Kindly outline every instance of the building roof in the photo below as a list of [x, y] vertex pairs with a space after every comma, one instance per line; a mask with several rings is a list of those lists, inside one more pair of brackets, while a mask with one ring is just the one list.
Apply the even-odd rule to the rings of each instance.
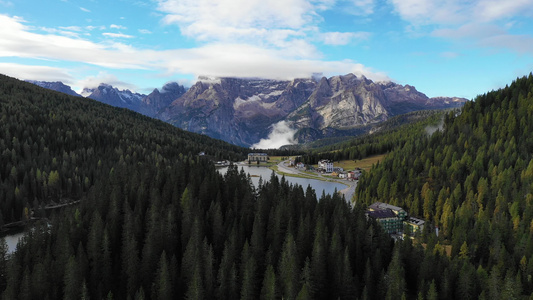
[[418, 226], [422, 225], [426, 222], [424, 220], [413, 217], [409, 217], [407, 221], [408, 222]]
[[395, 218], [396, 218], [396, 215], [392, 210], [388, 209], [382, 209], [384, 210], [368, 211], [366, 213], [367, 215], [372, 218], [376, 219]]
[[403, 208], [380, 202], [376, 202], [372, 204], [369, 207], [370, 210], [378, 211], [380, 210], [389, 209], [395, 211], [402, 211], [403, 209]]
[[267, 153], [249, 153], [248, 156], [267, 156]]

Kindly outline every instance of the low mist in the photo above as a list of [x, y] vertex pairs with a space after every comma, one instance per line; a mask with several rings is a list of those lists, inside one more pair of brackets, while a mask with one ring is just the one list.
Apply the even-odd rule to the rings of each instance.
[[438, 130], [442, 131], [443, 129], [444, 124], [444, 120], [442, 118], [437, 125], [433, 126], [427, 126], [425, 129], [427, 135], [430, 136], [435, 132]]
[[266, 139], [262, 139], [257, 143], [250, 148], [267, 149], [277, 149], [282, 146], [291, 144], [296, 144], [294, 136], [297, 130], [290, 128], [291, 123], [286, 121], [281, 121], [271, 126], [272, 130]]

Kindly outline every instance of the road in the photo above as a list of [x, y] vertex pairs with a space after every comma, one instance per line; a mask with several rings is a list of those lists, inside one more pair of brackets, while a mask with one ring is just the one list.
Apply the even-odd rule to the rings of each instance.
[[288, 160], [279, 162], [277, 166], [278, 167], [278, 171], [283, 173], [297, 175], [302, 175], [308, 177], [316, 177], [317, 180], [332, 181], [343, 184], [348, 186], [344, 189], [340, 190], [339, 193], [343, 194], [347, 202], [351, 203], [351, 199], [353, 198], [358, 182], [358, 180], [352, 181], [339, 179], [337, 180], [331, 180], [333, 179], [323, 177], [322, 175], [318, 173], [314, 176], [303, 172], [295, 168], [289, 167], [287, 166]]

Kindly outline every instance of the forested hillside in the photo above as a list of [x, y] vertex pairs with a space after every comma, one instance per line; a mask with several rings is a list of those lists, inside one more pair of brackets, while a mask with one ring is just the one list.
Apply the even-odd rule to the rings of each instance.
[[[3, 299], [426, 299], [524, 299], [533, 293], [533, 155], [533, 79], [531, 75], [513, 83], [510, 87], [481, 96], [466, 105], [460, 113], [450, 113], [445, 117], [443, 130], [431, 135], [417, 133], [389, 153], [385, 160], [361, 179], [358, 186], [358, 201], [353, 208], [337, 195], [317, 197], [312, 189], [289, 185], [285, 180], [273, 176], [255, 189], [247, 175], [232, 166], [225, 175], [219, 174], [211, 163], [195, 155], [196, 146], [181, 148], [182, 142], [170, 147], [157, 142], [176, 131], [157, 121], [137, 133], [126, 126], [128, 118], [138, 118], [136, 114], [101, 106], [99, 112], [107, 116], [115, 114], [113, 126], [104, 117], [91, 132], [93, 153], [98, 153], [107, 170], [90, 172], [92, 164], [84, 165], [80, 155], [78, 172], [93, 174], [80, 197], [80, 204], [65, 208], [34, 227], [12, 255], [7, 256], [0, 242], [0, 289]], [[440, 227], [438, 238], [428, 223], [419, 239], [393, 242], [375, 222], [367, 220], [364, 213], [365, 206], [375, 200], [396, 204]], [[17, 101], [29, 105], [36, 101], [26, 86], [14, 81], [2, 91], [21, 96]], [[25, 140], [44, 140], [43, 145], [53, 144], [58, 138], [51, 134], [45, 135], [20, 127]], [[42, 115], [40, 110], [25, 110], [24, 106], [12, 102], [10, 111], [29, 121]], [[77, 118], [61, 118], [50, 111], [43, 114], [56, 122], [51, 133], [71, 122], [82, 122]], [[71, 98], [58, 94], [51, 94], [49, 101], [73, 103]], [[42, 167], [48, 175], [55, 170], [53, 159], [43, 160]], [[9, 158], [26, 162], [22, 153], [9, 150]], [[153, 148], [127, 152], [130, 144]], [[121, 132], [122, 144], [111, 139], [112, 132]], [[3, 183], [14, 179], [2, 168]], [[40, 182], [34, 177], [26, 179], [30, 187]], [[116, 158], [107, 164], [104, 155]], [[0, 196], [9, 192], [4, 184]], [[449, 243], [453, 247], [450, 254], [446, 250]]]
[[191, 157], [203, 151], [218, 159], [243, 159], [246, 149], [235, 146], [203, 136], [183, 131], [172, 126], [124, 109], [120, 109], [99, 103], [93, 100], [70, 96], [42, 88], [4, 76], [0, 76], [0, 225], [30, 217], [30, 211], [52, 202], [56, 203], [80, 199], [98, 179], [108, 175], [111, 169], [120, 163], [133, 164], [164, 165], [176, 159], [180, 154]]
[[[222, 150], [226, 145], [191, 134], [199, 142], [177, 137], [184, 132], [161, 123], [141, 118], [137, 114], [42, 90], [5, 77], [2, 82], [3, 134], [9, 134], [2, 167], [2, 200], [10, 200], [15, 205], [36, 199], [43, 201], [60, 196], [80, 197], [81, 203], [67, 207], [34, 225], [13, 254], [7, 256], [4, 245], [0, 242], [0, 289], [3, 299], [272, 299], [349, 298], [360, 297], [377, 298], [405, 293], [402, 289], [378, 289], [389, 261], [398, 262], [398, 255], [394, 256], [391, 239], [374, 224], [368, 223], [361, 209], [353, 210], [338, 195], [317, 197], [312, 189], [293, 186], [275, 176], [255, 189], [246, 175], [233, 166], [224, 177], [216, 171], [212, 163], [195, 155], [198, 150], [210, 151], [217, 145], [221, 155], [238, 157], [239, 153]], [[50, 173], [60, 175], [56, 185], [50, 184]], [[403, 273], [389, 274], [400, 281]], [[6, 198], [7, 193], [17, 194]]]
[[409, 140], [423, 138], [428, 135], [428, 131], [435, 131], [442, 123], [443, 115], [451, 110], [426, 110], [424, 111], [417, 111], [394, 117], [378, 125], [374, 125], [373, 129], [373, 133], [355, 137], [347, 140], [345, 136], [340, 142], [338, 138], [333, 138], [334, 143], [329, 143], [327, 139], [311, 143], [314, 149], [308, 150], [302, 159], [307, 164], [315, 164], [322, 159], [329, 159], [334, 161], [343, 160], [358, 160], [369, 156], [386, 153], [396, 148], [401, 147]]
[[444, 130], [435, 132], [431, 137], [411, 139], [402, 147], [390, 153], [384, 161], [360, 180], [357, 192], [357, 200], [367, 205], [377, 200], [404, 207], [413, 215], [421, 217], [439, 228], [438, 243], [450, 244], [452, 260], [461, 271], [458, 278], [453, 278], [449, 269], [436, 268], [442, 274], [436, 289], [445, 290], [456, 284], [462, 299], [482, 296], [493, 299], [512, 299], [509, 295], [531, 294], [533, 288], [533, 74], [526, 77], [518, 79], [506, 88], [485, 94], [466, 104], [459, 114], [450, 113], [445, 117]]

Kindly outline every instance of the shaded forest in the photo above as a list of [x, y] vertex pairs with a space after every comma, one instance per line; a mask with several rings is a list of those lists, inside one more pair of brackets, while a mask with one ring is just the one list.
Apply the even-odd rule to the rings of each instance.
[[[392, 150], [385, 160], [363, 176], [357, 190], [358, 201], [354, 208], [337, 195], [321, 195], [318, 201], [313, 189], [292, 185], [274, 176], [255, 188], [246, 174], [231, 166], [225, 175], [219, 174], [210, 162], [197, 156], [197, 151], [219, 151], [221, 157], [240, 157], [239, 148], [197, 137], [188, 142], [171, 142], [183, 132], [155, 121], [138, 131], [130, 130], [140, 117], [133, 113], [98, 105], [104, 115], [115, 114], [113, 127], [105, 117], [90, 133], [96, 144], [87, 144], [97, 156], [78, 156], [77, 171], [89, 179], [89, 184], [81, 189], [79, 205], [65, 208], [45, 222], [37, 223], [12, 255], [5, 254], [5, 246], [0, 242], [0, 289], [3, 299], [426, 299], [523, 299], [533, 293], [533, 203], [533, 118], [533, 79], [532, 75], [515, 81], [509, 87], [480, 96], [466, 105], [461, 112], [446, 114], [443, 128], [432, 135], [414, 134]], [[439, 236], [429, 224], [417, 239], [393, 242], [376, 223], [364, 217], [365, 206], [376, 200], [403, 206], [413, 215], [420, 216], [439, 228]], [[44, 114], [40, 110], [28, 110], [21, 104], [32, 105], [26, 97], [40, 98], [51, 94], [49, 99], [90, 112], [92, 104], [55, 93], [47, 94], [36, 88], [25, 94], [26, 85], [10, 79], [2, 79], [1, 102], [6, 120], [16, 113], [29, 120]], [[24, 134], [25, 126], [18, 131], [15, 124], [1, 131], [10, 133], [10, 150], [1, 171], [3, 200], [24, 183], [24, 176], [11, 177], [13, 132], [20, 132], [16, 140], [40, 140], [37, 130]], [[78, 119], [74, 113], [55, 119], [59, 128], [72, 128], [63, 123], [74, 122], [82, 128], [90, 128], [94, 118]], [[66, 148], [67, 131], [43, 136], [49, 152], [58, 151], [54, 141], [62, 140]], [[63, 177], [62, 169], [53, 167], [53, 159], [43, 159], [40, 171], [48, 175], [55, 170]], [[17, 161], [25, 161], [20, 146], [14, 156]], [[104, 135], [115, 130], [122, 133], [117, 139]], [[25, 202], [25, 195], [11, 198], [12, 203]], [[46, 193], [66, 193], [61, 180], [61, 188]], [[27, 179], [30, 187], [40, 181], [32, 177]], [[135, 151], [127, 152], [130, 144], [139, 146]], [[98, 171], [99, 159], [106, 168]], [[36, 160], [42, 152], [38, 147]]]
[[107, 175], [118, 162], [129, 164], [145, 163], [150, 164], [165, 164], [181, 155], [192, 156], [204, 151], [214, 159], [244, 159], [247, 149], [242, 148], [203, 136], [183, 131], [163, 122], [148, 118], [128, 110], [116, 108], [88, 99], [68, 95], [48, 90], [4, 76], [0, 77], [0, 225], [29, 218], [32, 208], [38, 213], [40, 208], [48, 204], [80, 199], [94, 184], [97, 179]]

